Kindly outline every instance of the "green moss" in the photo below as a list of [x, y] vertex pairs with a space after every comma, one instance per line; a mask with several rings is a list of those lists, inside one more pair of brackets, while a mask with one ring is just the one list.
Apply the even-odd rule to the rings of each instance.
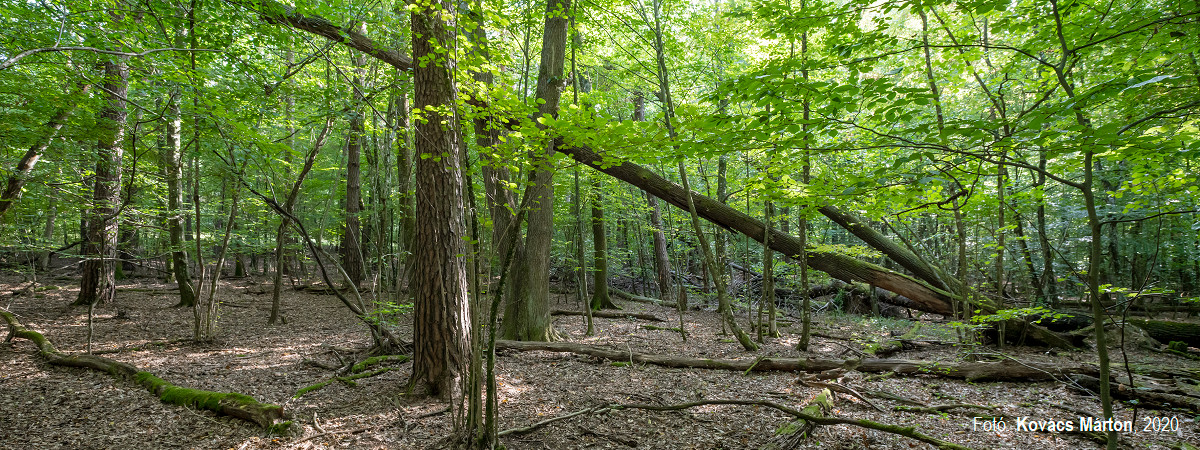
[[388, 361], [395, 361], [400, 363], [407, 362], [410, 358], [406, 355], [382, 355], [380, 356], [370, 357], [354, 365], [351, 369], [351, 373], [358, 373], [363, 371], [372, 366]]

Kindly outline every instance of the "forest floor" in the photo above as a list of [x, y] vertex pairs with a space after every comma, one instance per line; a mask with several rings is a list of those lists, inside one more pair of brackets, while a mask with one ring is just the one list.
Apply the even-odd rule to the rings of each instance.
[[[287, 325], [266, 326], [270, 305], [269, 283], [264, 277], [223, 281], [220, 291], [219, 341], [203, 344], [192, 343], [192, 310], [173, 307], [176, 293], [169, 285], [146, 279], [120, 281], [116, 302], [95, 309], [93, 351], [152, 372], [178, 386], [244, 393], [264, 402], [282, 405], [295, 421], [292, 434], [276, 437], [247, 422], [161, 403], [142, 388], [95, 371], [52, 367], [38, 357], [32, 343], [20, 340], [0, 346], [0, 448], [194, 448], [211, 449], [348, 448], [421, 448], [437, 442], [451, 430], [445, 403], [404, 398], [404, 388], [412, 363], [392, 364], [396, 369], [351, 385], [336, 383], [294, 399], [296, 391], [337, 374], [304, 362], [308, 359], [338, 366], [340, 358], [359, 358], [370, 342], [367, 330], [333, 296], [286, 289], [283, 303]], [[534, 351], [502, 353], [497, 362], [501, 430], [526, 426], [555, 416], [612, 403], [676, 404], [704, 399], [761, 399], [802, 408], [819, 390], [797, 384], [797, 373], [720, 371], [623, 364], [567, 353]], [[967, 382], [928, 375], [867, 381], [863, 374], [851, 372], [840, 383], [861, 390], [884, 391], [928, 404], [967, 403], [994, 406], [994, 412], [958, 409], [941, 414], [893, 411], [896, 401], [870, 399], [887, 412], [879, 412], [847, 394], [835, 397], [833, 415], [915, 427], [923, 433], [974, 448], [1074, 449], [1099, 447], [1078, 434], [1016, 431], [1016, 418], [1078, 421], [1080, 414], [1099, 415], [1099, 401], [1067, 388], [1064, 382]], [[502, 440], [511, 449], [615, 448], [710, 449], [761, 448], [790, 417], [771, 409], [742, 406], [706, 406], [671, 412], [628, 410], [582, 415]], [[644, 320], [595, 318], [596, 336], [584, 336], [584, 317], [555, 315], [554, 326], [565, 340], [636, 352], [715, 358], [798, 357], [854, 357], [846, 347], [856, 343], [817, 336], [804, 356], [794, 349], [800, 324], [781, 326], [783, 337], [769, 340], [759, 352], [747, 353], [721, 332], [717, 314], [709, 309], [685, 312], [686, 343], [677, 332], [646, 329]], [[47, 278], [32, 289], [17, 276], [0, 276], [0, 304], [31, 329], [42, 332], [63, 352], [83, 352], [87, 337], [87, 308], [69, 307], [78, 290], [77, 278]], [[1178, 448], [1181, 441], [1200, 446], [1199, 417], [1183, 412], [1140, 410], [1132, 433], [1121, 433], [1122, 448]], [[1051, 355], [1045, 349], [1022, 347], [968, 349], [949, 345], [930, 345], [896, 354], [895, 358], [960, 361], [968, 351], [1006, 355], [1017, 360], [1069, 364], [1095, 360], [1093, 352], [1082, 350]], [[795, 448], [926, 448], [930, 445], [886, 433], [841, 425], [821, 427]], [[815, 330], [821, 334], [878, 338], [906, 331], [912, 322], [832, 313], [814, 316]], [[1131, 361], [1176, 366], [1197, 362], [1128, 348]], [[649, 312], [669, 320], [663, 327], [678, 326], [679, 315], [666, 307], [618, 301], [628, 311]], [[1142, 432], [1146, 417], [1173, 417], [1181, 420], [1179, 432]], [[924, 338], [952, 342], [955, 333], [943, 324], [923, 327]], [[979, 416], [1006, 418], [1005, 431], [984, 431]], [[579, 309], [572, 296], [557, 295], [558, 309]], [[1132, 406], [1120, 404], [1117, 416], [1133, 421]], [[412, 336], [408, 325], [399, 328], [402, 336]]]

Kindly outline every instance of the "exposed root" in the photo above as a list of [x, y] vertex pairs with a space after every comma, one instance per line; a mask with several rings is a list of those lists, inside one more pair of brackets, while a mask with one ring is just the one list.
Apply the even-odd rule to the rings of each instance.
[[282, 406], [261, 403], [251, 397], [237, 393], [225, 393], [186, 388], [171, 384], [148, 372], [142, 371], [132, 365], [99, 356], [83, 354], [73, 355], [60, 352], [40, 333], [27, 329], [8, 311], [0, 309], [0, 316], [9, 324], [10, 338], [17, 337], [31, 341], [38, 348], [39, 354], [52, 365], [67, 367], [87, 368], [107, 373], [121, 379], [134, 382], [142, 386], [166, 403], [211, 411], [252, 422], [272, 432], [285, 432], [292, 422], [286, 419]]

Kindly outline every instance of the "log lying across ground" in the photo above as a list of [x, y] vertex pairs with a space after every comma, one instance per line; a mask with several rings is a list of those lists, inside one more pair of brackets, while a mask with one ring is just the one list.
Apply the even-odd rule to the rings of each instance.
[[610, 294], [611, 294], [636, 302], [653, 304], [673, 308], [677, 307], [677, 303], [658, 299], [655, 298], [642, 296], [630, 293], [610, 286], [609, 289]]
[[281, 406], [261, 403], [251, 397], [237, 393], [224, 393], [185, 388], [173, 385], [148, 372], [142, 371], [129, 364], [98, 356], [83, 354], [73, 355], [60, 352], [40, 333], [28, 329], [18, 322], [10, 312], [0, 309], [0, 315], [7, 322], [10, 332], [7, 340], [16, 337], [28, 340], [36, 345], [40, 354], [52, 365], [67, 367], [87, 368], [107, 373], [115, 377], [135, 383], [147, 389], [166, 403], [210, 411], [252, 422], [272, 432], [283, 432], [291, 425]]
[[[610, 318], [614, 318], [618, 319], [625, 318], [632, 318], [657, 322], [664, 322], [667, 320], [649, 313], [642, 313], [621, 311], [603, 310], [591, 312], [593, 317]], [[587, 314], [582, 311], [562, 310], [552, 310], [550, 315], [567, 315], [582, 316]]]
[[567, 352], [597, 357], [615, 361], [651, 364], [675, 368], [695, 368], [740, 371], [774, 371], [819, 372], [840, 368], [875, 373], [893, 372], [899, 375], [920, 375], [924, 374], [975, 381], [1037, 381], [1063, 379], [1072, 374], [1085, 374], [1093, 376], [1098, 373], [1098, 368], [1092, 365], [1073, 366], [1060, 364], [1023, 363], [1009, 360], [998, 362], [952, 362], [875, 358], [851, 359], [823, 358], [779, 358], [715, 359], [668, 355], [647, 354], [568, 342], [534, 342], [499, 340], [495, 343], [498, 350]]
[[1145, 331], [1151, 337], [1164, 344], [1168, 344], [1173, 341], [1183, 342], [1190, 346], [1200, 348], [1200, 323], [1178, 322], [1154, 320], [1134, 319], [1128, 319], [1129, 323]]

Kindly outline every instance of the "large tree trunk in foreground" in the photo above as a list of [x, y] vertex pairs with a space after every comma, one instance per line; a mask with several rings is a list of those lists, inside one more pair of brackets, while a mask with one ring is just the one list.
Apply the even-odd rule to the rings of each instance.
[[[416, 126], [416, 153], [422, 157], [417, 160], [415, 177], [417, 192], [416, 216], [422, 219], [416, 223], [413, 253], [416, 264], [412, 278], [415, 296], [414, 323], [414, 363], [410, 387], [441, 398], [457, 399], [461, 396], [462, 377], [466, 376], [471, 356], [467, 274], [463, 256], [466, 252], [464, 240], [462, 176], [455, 118], [448, 110], [455, 101], [455, 90], [451, 77], [455, 63], [439, 50], [442, 43], [452, 41], [453, 24], [446, 22], [440, 14], [423, 10], [412, 15], [413, 49], [416, 58], [432, 60], [414, 69], [415, 109], [424, 111]], [[455, 2], [444, 0], [440, 6], [454, 16]]]
[[932, 375], [976, 381], [1033, 381], [1054, 380], [1070, 374], [1083, 374], [1094, 375], [1098, 370], [1093, 365], [1069, 366], [1058, 364], [1024, 363], [1007, 360], [1000, 362], [959, 362], [866, 358], [860, 359], [778, 358], [715, 359], [638, 353], [625, 350], [614, 350], [601, 347], [567, 342], [529, 342], [500, 340], [495, 343], [498, 350], [572, 352], [617, 361], [651, 364], [675, 368], [694, 368], [739, 371], [777, 371], [820, 372], [833, 369], [843, 369], [877, 373], [894, 372], [898, 375]]
[[211, 411], [252, 422], [272, 432], [283, 432], [290, 426], [291, 422], [287, 421], [282, 407], [263, 403], [243, 394], [214, 392], [180, 387], [171, 384], [151, 374], [131, 365], [99, 356], [83, 354], [73, 355], [61, 353], [40, 333], [28, 329], [18, 322], [12, 314], [6, 311], [0, 310], [0, 316], [6, 321], [13, 336], [31, 341], [37, 346], [40, 355], [46, 359], [51, 365], [91, 369], [107, 373], [121, 379], [133, 382], [145, 388], [166, 403]]

